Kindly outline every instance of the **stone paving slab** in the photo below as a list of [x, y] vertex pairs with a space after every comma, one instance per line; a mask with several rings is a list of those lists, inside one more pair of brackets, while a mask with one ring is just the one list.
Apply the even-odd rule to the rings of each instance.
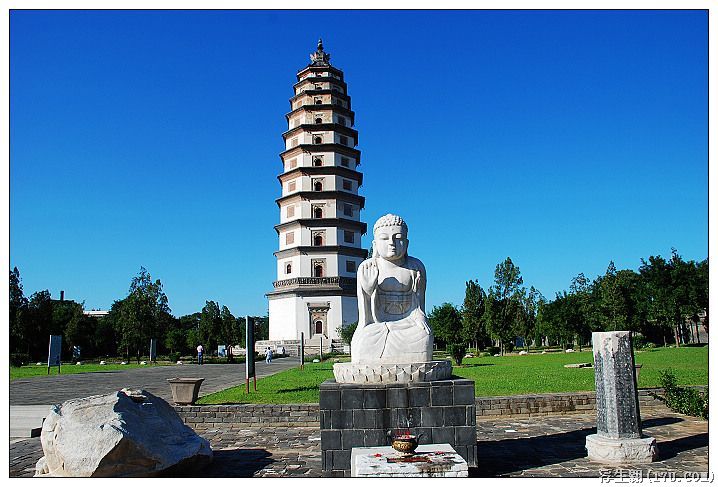
[[[501, 418], [477, 421], [478, 453], [479, 467], [469, 469], [469, 477], [598, 477], [611, 468], [587, 460], [584, 448], [586, 435], [595, 433], [595, 413], [533, 418]], [[319, 427], [271, 427], [249, 428], [228, 424], [227, 428], [196, 431], [209, 440], [215, 452], [215, 461], [201, 472], [194, 475], [200, 477], [322, 477]], [[680, 479], [685, 472], [708, 472], [708, 422], [671, 412], [663, 407], [642, 411], [644, 434], [656, 437], [660, 454], [660, 461], [641, 466], [628, 466], [623, 469], [641, 469], [644, 479], [649, 472], [674, 472]], [[10, 442], [10, 477], [32, 477], [35, 463], [43, 455], [39, 437]]]
[[[72, 399], [113, 392], [125, 387], [145, 389], [151, 393], [171, 402], [171, 389], [166, 379], [176, 377], [205, 377], [199, 395], [204, 395], [237, 385], [245, 383], [245, 364], [185, 364], [88, 373], [44, 376], [10, 381], [10, 405], [43, 405], [60, 403]], [[261, 360], [256, 362], [256, 371], [258, 379], [299, 365], [299, 359], [294, 357], [274, 359], [270, 365]]]

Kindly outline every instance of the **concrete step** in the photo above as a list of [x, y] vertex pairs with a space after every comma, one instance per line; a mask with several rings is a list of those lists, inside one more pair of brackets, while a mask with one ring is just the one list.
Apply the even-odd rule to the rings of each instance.
[[51, 405], [10, 405], [10, 438], [27, 438], [40, 436], [43, 422], [48, 415], [50, 410]]

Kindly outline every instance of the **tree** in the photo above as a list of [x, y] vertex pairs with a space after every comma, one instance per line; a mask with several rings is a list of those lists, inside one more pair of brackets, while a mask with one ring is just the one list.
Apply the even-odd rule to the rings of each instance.
[[430, 324], [435, 337], [438, 341], [446, 345], [447, 350], [460, 366], [466, 351], [468, 341], [462, 325], [461, 315], [455, 306], [449, 303], [445, 303], [440, 306], [433, 308], [428, 318]]
[[16, 353], [22, 352], [29, 353], [29, 344], [32, 331], [28, 328], [29, 322], [27, 314], [28, 310], [28, 299], [24, 296], [22, 284], [18, 268], [14, 267], [9, 276], [9, 314], [10, 350]]
[[226, 306], [223, 306], [220, 313], [220, 343], [225, 345], [227, 352], [227, 361], [232, 363], [233, 359], [231, 349], [233, 345], [238, 344], [241, 337], [239, 326], [239, 323]]
[[519, 293], [520, 306], [519, 306], [514, 328], [514, 334], [523, 338], [528, 350], [530, 338], [534, 333], [536, 328], [537, 317], [539, 306], [545, 299], [538, 290], [531, 286], [529, 290], [521, 289]]
[[485, 311], [486, 299], [486, 294], [477, 281], [466, 281], [465, 297], [461, 310], [461, 316], [463, 332], [470, 342], [474, 340], [477, 349], [482, 349], [489, 344], [490, 340], [484, 328], [483, 316]]
[[352, 339], [358, 325], [358, 322], [354, 322], [345, 326], [341, 326], [341, 325], [336, 328], [337, 333], [339, 334], [341, 338], [343, 343], [348, 345], [351, 344]]
[[493, 338], [499, 340], [501, 347], [502, 356], [505, 348], [505, 343], [511, 341], [514, 336], [514, 324], [521, 307], [521, 286], [523, 282], [519, 268], [515, 266], [510, 257], [507, 257], [504, 262], [497, 265], [495, 271], [495, 283], [489, 290], [484, 314], [486, 329]]
[[27, 317], [28, 319], [27, 328], [28, 332], [27, 353], [33, 358], [47, 358], [47, 349], [52, 321], [52, 301], [49, 291], [45, 290], [33, 293], [29, 300]]
[[176, 327], [169, 330], [165, 336], [164, 344], [167, 349], [172, 353], [178, 352], [182, 353], [182, 352], [187, 350], [187, 330], [185, 330], [180, 327]]
[[220, 309], [218, 303], [211, 301], [207, 301], [201, 312], [198, 330], [199, 343], [201, 343], [207, 351], [216, 350], [220, 337], [222, 321], [220, 313]]
[[95, 330], [97, 323], [96, 319], [85, 315], [83, 306], [75, 303], [72, 310], [72, 314], [66, 326], [64, 336], [69, 350], [74, 346], [80, 346], [82, 357], [88, 357], [95, 354], [94, 340], [95, 336]]
[[120, 349], [124, 349], [129, 357], [129, 350], [136, 351], [137, 362], [139, 363], [142, 353], [149, 345], [150, 338], [157, 337], [162, 313], [170, 313], [167, 298], [163, 291], [160, 280], [152, 281], [151, 274], [142, 266], [138, 275], [132, 279], [128, 296], [124, 299], [113, 304], [116, 314], [113, 318], [120, 340], [118, 345]]

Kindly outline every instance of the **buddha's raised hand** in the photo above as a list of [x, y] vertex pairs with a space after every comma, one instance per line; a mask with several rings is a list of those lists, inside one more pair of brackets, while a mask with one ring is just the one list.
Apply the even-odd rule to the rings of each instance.
[[375, 258], [373, 258], [363, 262], [360, 266], [357, 274], [362, 289], [367, 295], [372, 295], [377, 286], [379, 273]]

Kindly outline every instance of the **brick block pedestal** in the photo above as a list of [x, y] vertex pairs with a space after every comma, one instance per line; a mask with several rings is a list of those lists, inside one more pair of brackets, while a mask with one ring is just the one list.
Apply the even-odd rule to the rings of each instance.
[[390, 444], [386, 435], [388, 430], [406, 427], [409, 420], [412, 434], [423, 434], [419, 444], [449, 443], [470, 467], [477, 466], [476, 409], [474, 401], [474, 382], [466, 379], [451, 379], [429, 382], [415, 382], [407, 384], [338, 384], [333, 379], [320, 384], [320, 414], [322, 469], [325, 476], [350, 476], [351, 449], [357, 447], [384, 446]]

